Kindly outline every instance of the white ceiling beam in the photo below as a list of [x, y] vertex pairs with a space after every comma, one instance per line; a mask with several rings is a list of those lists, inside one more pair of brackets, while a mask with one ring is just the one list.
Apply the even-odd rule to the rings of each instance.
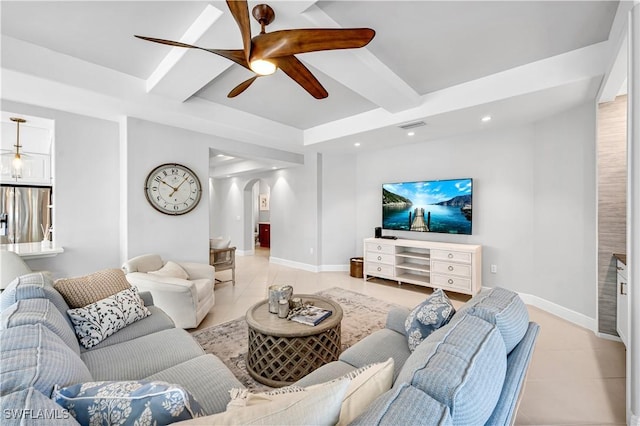
[[38, 46], [3, 35], [1, 39], [3, 54], [13, 59], [10, 63], [2, 61], [1, 98], [119, 122], [121, 116], [130, 116], [217, 136], [221, 138], [296, 152], [303, 152], [301, 130], [245, 112], [198, 98], [194, 98], [182, 103], [160, 96], [146, 92], [144, 80]]
[[[147, 92], [164, 96], [180, 101], [185, 101], [204, 86], [232, 65], [232, 62], [222, 57], [193, 49], [173, 47], [146, 81]], [[223, 15], [223, 11], [211, 5], [207, 5], [193, 23], [178, 41], [188, 44], [196, 45], [218, 20]]]
[[627, 78], [627, 38], [628, 16], [629, 11], [633, 6], [633, 2], [625, 1], [619, 3], [609, 35], [608, 42], [611, 45], [610, 50], [610, 55], [606, 60], [607, 71], [604, 78], [598, 94], [598, 103], [613, 101], [620, 91]]
[[[373, 54], [365, 48], [351, 49], [347, 51], [326, 51], [319, 53], [306, 54], [300, 55], [300, 59], [318, 69], [365, 98], [384, 109], [393, 113], [415, 107], [420, 104], [420, 97], [418, 93]], [[327, 28], [340, 28], [339, 24], [314, 4], [300, 15], [316, 27]]]
[[[225, 177], [249, 173], [253, 173], [257, 171], [262, 171], [271, 170], [271, 165], [263, 161], [251, 160], [244, 160], [242, 161], [237, 161], [230, 164], [221, 164], [214, 167], [210, 167], [209, 174], [210, 177]], [[290, 166], [293, 164], [289, 164], [286, 166]]]
[[381, 108], [304, 130], [304, 144], [307, 146], [390, 126], [394, 126], [416, 120], [423, 120], [431, 116], [489, 103], [580, 81], [603, 75], [605, 71], [604, 58], [608, 52], [608, 42], [603, 42], [528, 64], [472, 81], [424, 95], [420, 106], [394, 114]]

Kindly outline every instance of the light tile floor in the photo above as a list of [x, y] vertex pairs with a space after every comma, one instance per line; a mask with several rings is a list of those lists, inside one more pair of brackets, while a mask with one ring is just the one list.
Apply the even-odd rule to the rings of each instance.
[[[534, 307], [528, 307], [531, 319], [541, 325], [541, 329], [516, 420], [518, 425], [625, 425], [625, 349], [621, 343], [599, 338], [589, 331]], [[288, 284], [293, 286], [296, 293], [311, 293], [337, 286], [401, 305], [413, 307], [432, 291], [426, 288], [380, 280], [366, 281], [350, 277], [349, 272], [330, 272], [314, 273], [272, 264], [268, 262], [269, 250], [257, 248], [255, 256], [236, 256], [236, 286], [228, 282], [215, 285], [215, 305], [198, 328], [203, 328], [222, 323], [243, 316], [251, 305], [265, 298], [268, 286], [274, 284]], [[457, 307], [468, 300], [470, 296], [448, 293]], [[230, 279], [231, 271], [224, 271], [217, 274], [219, 278]]]

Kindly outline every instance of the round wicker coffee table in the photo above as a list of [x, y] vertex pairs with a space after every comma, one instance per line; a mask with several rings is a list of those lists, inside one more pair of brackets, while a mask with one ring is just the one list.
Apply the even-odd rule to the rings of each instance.
[[332, 315], [314, 327], [280, 318], [268, 312], [268, 300], [257, 303], [248, 310], [246, 316], [248, 327], [248, 350], [246, 364], [249, 374], [260, 383], [273, 387], [279, 387], [288, 385], [300, 379], [324, 364], [337, 360], [341, 352], [341, 323], [343, 312], [339, 304], [329, 299], [314, 295], [293, 295], [301, 298], [305, 302], [311, 302], [316, 306], [333, 311]]

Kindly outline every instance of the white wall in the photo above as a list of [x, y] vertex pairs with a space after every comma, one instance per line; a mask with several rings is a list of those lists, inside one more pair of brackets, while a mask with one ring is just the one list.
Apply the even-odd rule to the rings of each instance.
[[57, 277], [81, 275], [105, 268], [120, 267], [119, 254], [119, 183], [120, 179], [119, 164], [119, 132], [117, 123], [35, 106], [2, 100], [2, 109], [55, 120], [55, 144], [53, 156], [55, 162], [54, 201], [54, 237], [56, 244], [64, 247], [65, 252], [55, 257], [27, 261], [33, 270], [49, 270]]
[[[473, 181], [473, 232], [471, 236], [384, 231], [402, 238], [424, 239], [462, 243], [483, 244], [483, 286], [500, 286], [535, 296], [595, 319], [596, 230], [595, 207], [595, 106], [590, 103], [539, 122], [508, 129], [482, 132], [362, 154], [357, 157], [357, 221], [355, 243], [362, 254], [362, 238], [373, 236], [373, 228], [381, 224], [381, 184], [391, 182], [472, 177]], [[498, 271], [495, 275], [489, 272], [491, 263], [497, 265]], [[331, 188], [324, 187], [324, 192], [329, 193]], [[342, 222], [346, 230], [350, 223]]]
[[[253, 183], [259, 180], [270, 188], [270, 204], [269, 219], [271, 226], [271, 261], [314, 270], [319, 263], [319, 236], [320, 198], [319, 194], [321, 158], [316, 152], [304, 155], [304, 165], [248, 176], [219, 179], [214, 179], [214, 226], [217, 234], [232, 236], [232, 242], [243, 241], [244, 234], [250, 230], [245, 217], [251, 214], [251, 208], [245, 209], [243, 204], [252, 202], [252, 198], [244, 197], [244, 192], [249, 182], [251, 191]], [[240, 250], [249, 250], [243, 246]]]
[[358, 170], [355, 154], [343, 155], [337, 155], [323, 154], [322, 159], [322, 199], [321, 206], [322, 210], [321, 219], [321, 252], [320, 265], [323, 270], [347, 270], [349, 259], [362, 251], [361, 246], [363, 244], [350, 236], [355, 235], [357, 224], [362, 220], [357, 213], [357, 190], [356, 185]]
[[[524, 283], [532, 280], [533, 198], [533, 130], [531, 126], [522, 126], [517, 128], [491, 132], [488, 131], [459, 137], [404, 146], [392, 149], [360, 155], [358, 159], [358, 222], [356, 238], [359, 243], [364, 238], [373, 236], [375, 227], [382, 224], [381, 187], [383, 183], [406, 181], [465, 178], [473, 178], [473, 212], [472, 235], [453, 235], [433, 233], [423, 234], [405, 231], [382, 231], [403, 238], [461, 243], [481, 244], [483, 248], [483, 286], [502, 286], [516, 290], [521, 289]], [[498, 274], [489, 274], [489, 264], [497, 264]], [[357, 246], [362, 254], [362, 243]]]
[[535, 280], [522, 290], [586, 315], [596, 318], [597, 264], [596, 227], [596, 110], [595, 104], [588, 104], [535, 124], [533, 215], [534, 239], [532, 264]]
[[[209, 194], [208, 187], [209, 147], [212, 142], [211, 136], [133, 118], [128, 118], [126, 147], [127, 151], [127, 186], [126, 203], [121, 207], [126, 210], [127, 219], [126, 228], [127, 247], [122, 260], [147, 253], [158, 253], [165, 259], [209, 263]], [[188, 214], [175, 216], [160, 213], [149, 204], [144, 193], [144, 185], [148, 173], [157, 166], [164, 163], [179, 163], [191, 168], [199, 178], [203, 187], [202, 199], [198, 206]]]

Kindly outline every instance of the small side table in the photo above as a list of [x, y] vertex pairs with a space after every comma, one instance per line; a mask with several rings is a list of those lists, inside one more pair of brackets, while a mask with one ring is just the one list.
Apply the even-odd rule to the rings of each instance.
[[293, 295], [301, 298], [305, 302], [311, 302], [318, 307], [331, 310], [333, 314], [315, 327], [280, 318], [268, 312], [268, 300], [257, 303], [248, 310], [246, 316], [248, 327], [248, 350], [246, 364], [249, 374], [260, 383], [273, 387], [279, 387], [291, 384], [305, 376], [324, 364], [337, 360], [341, 352], [341, 323], [343, 312], [339, 304], [329, 299], [314, 295]]

